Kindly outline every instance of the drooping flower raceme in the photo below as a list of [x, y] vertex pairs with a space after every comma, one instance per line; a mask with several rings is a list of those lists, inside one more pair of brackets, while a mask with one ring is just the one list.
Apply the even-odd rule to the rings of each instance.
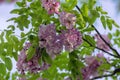
[[56, 56], [54, 55], [61, 52], [62, 50], [63, 45], [60, 38], [59, 39], [59, 35], [56, 35], [55, 25], [53, 24], [50, 24], [46, 25], [41, 25], [38, 33], [38, 36], [40, 40], [40, 47], [42, 47], [46, 48], [47, 53], [52, 57]]
[[59, 40], [57, 40], [52, 44], [46, 47], [46, 51], [53, 59], [57, 53], [58, 54], [62, 51], [63, 47], [63, 45], [61, 41], [62, 40], [57, 39]]
[[38, 36], [40, 40], [40, 46], [41, 48], [46, 47], [54, 43], [56, 39], [56, 34], [55, 25], [53, 24], [49, 24], [47, 25], [41, 25], [39, 29]]
[[[104, 56], [101, 56], [101, 53], [96, 56], [98, 57], [93, 56], [87, 56], [85, 59], [85, 61], [87, 65], [86, 67], [82, 69], [83, 80], [90, 80], [91, 75], [93, 78], [93, 76], [97, 76], [98, 74], [97, 70], [99, 66], [100, 68], [100, 66], [103, 62], [102, 58], [104, 58]], [[101, 59], [99, 60], [97, 60], [97, 58]]]
[[[26, 52], [27, 54], [27, 49], [29, 49], [31, 45], [31, 43], [26, 43], [24, 47], [21, 51], [19, 56], [18, 57], [17, 67], [18, 71], [20, 71], [21, 74], [25, 74], [25, 71], [29, 71], [31, 73], [37, 73], [38, 71], [46, 69], [46, 66], [48, 69], [49, 65], [43, 62], [43, 63], [40, 67], [38, 60], [39, 62], [40, 57], [40, 53], [35, 53], [35, 54], [28, 62], [27, 60], [27, 56]], [[36, 49], [37, 49], [37, 48], [36, 47]]]
[[[98, 34], [97, 35], [96, 33], [95, 38], [97, 41], [97, 47], [98, 47], [107, 51], [111, 50], [110, 49], [108, 45], [100, 38]], [[107, 35], [102, 35], [102, 36], [107, 43], [110, 44], [110, 41]]]
[[42, 6], [47, 10], [48, 14], [55, 14], [53, 13], [59, 14], [60, 3], [55, 0], [42, 0]]
[[73, 28], [71, 29], [69, 29], [65, 31], [62, 31], [62, 36], [63, 40], [62, 38], [63, 42], [64, 47], [65, 45], [65, 50], [70, 51], [72, 51], [78, 47], [82, 42], [82, 35], [81, 34], [77, 29]]
[[17, 67], [18, 71], [19, 71], [23, 74], [26, 66], [25, 66], [24, 62], [25, 63], [27, 57], [26, 52], [31, 45], [31, 43], [26, 43], [24, 47], [21, 51], [19, 56], [18, 57]]
[[63, 11], [63, 12], [60, 13], [60, 19], [59, 17], [60, 22], [64, 27], [65, 25], [67, 29], [70, 29], [74, 27], [76, 20], [76, 16], [74, 15], [75, 14], [67, 13]]

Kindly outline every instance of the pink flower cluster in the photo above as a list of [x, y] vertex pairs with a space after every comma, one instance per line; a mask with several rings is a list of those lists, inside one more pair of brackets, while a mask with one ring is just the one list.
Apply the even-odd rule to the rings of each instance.
[[70, 51], [70, 52], [77, 48], [80, 44], [81, 46], [82, 40], [82, 36], [78, 30], [74, 28], [70, 29], [67, 30], [63, 31], [62, 31], [63, 45], [65, 46], [65, 50]]
[[42, 6], [47, 10], [48, 14], [55, 14], [53, 13], [59, 14], [60, 3], [55, 0], [42, 0]]
[[19, 56], [18, 57], [17, 67], [18, 71], [20, 71], [21, 74], [25, 74], [25, 71], [29, 71], [31, 73], [36, 73], [41, 70], [47, 69], [49, 66], [48, 64], [44, 63], [40, 66], [38, 60], [40, 59], [40, 55], [37, 55], [41, 53], [34, 53], [36, 54], [32, 57], [33, 58], [28, 61], [27, 60], [27, 54], [26, 54], [28, 49], [29, 49], [32, 44], [30, 43], [26, 43], [24, 47], [21, 51]]
[[[86, 67], [82, 69], [83, 80], [90, 80], [91, 77], [94, 77], [98, 75], [97, 69], [99, 68], [97, 67], [101, 67], [100, 66], [103, 62], [102, 58], [103, 60], [104, 56], [101, 54], [103, 53], [100, 53], [96, 56], [98, 57], [92, 56], [87, 56], [85, 59], [85, 61], [87, 65]], [[98, 60], [99, 58], [100, 60]], [[98, 58], [98, 59], [97, 60], [97, 58]]]
[[74, 27], [76, 20], [76, 16], [74, 15], [75, 14], [67, 13], [63, 11], [63, 12], [60, 13], [60, 18], [59, 19], [62, 25], [65, 26], [66, 26], [67, 29], [72, 29]]
[[40, 29], [38, 33], [38, 34], [40, 41], [40, 47], [45, 47], [48, 54], [54, 56], [52, 55], [57, 54], [61, 52], [63, 48], [63, 46], [65, 46], [65, 50], [70, 51], [72, 51], [79, 46], [82, 42], [82, 37], [80, 33], [77, 29], [74, 29], [74, 28], [63, 31], [60, 31], [63, 33], [56, 35], [57, 33], [55, 29], [55, 25], [53, 24], [49, 24], [47, 25], [42, 25], [41, 24]]
[[49, 24], [47, 25], [41, 25], [39, 29], [38, 36], [40, 40], [40, 44], [39, 42], [40, 46], [40, 47], [45, 48], [46, 48], [46, 51], [53, 59], [55, 55], [61, 52], [62, 48], [62, 44], [61, 40], [58, 35], [56, 35], [55, 25], [53, 24]]
[[[98, 47], [107, 51], [111, 50], [110, 49], [108, 45], [106, 45], [106, 43], [100, 38], [98, 34], [97, 35], [96, 33], [95, 38], [97, 41], [97, 47]], [[110, 44], [110, 41], [107, 35], [102, 35], [102, 36], [107, 43]]]

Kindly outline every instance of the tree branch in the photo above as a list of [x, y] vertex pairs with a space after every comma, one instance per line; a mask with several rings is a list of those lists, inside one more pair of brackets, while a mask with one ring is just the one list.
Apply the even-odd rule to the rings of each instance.
[[107, 77], [114, 76], [115, 74], [120, 72], [120, 68], [118, 68], [114, 70], [113, 73], [105, 75], [95, 77], [89, 80], [94, 80], [95, 79]]
[[105, 50], [92, 45], [90, 42], [83, 38], [83, 40], [87, 42], [90, 46], [102, 51], [114, 57], [119, 58], [120, 58], [120, 57], [117, 56], [113, 54], [106, 51]]
[[114, 51], [117, 55], [118, 56], [120, 57], [120, 55], [117, 50], [112, 47], [111, 46], [110, 44], [106, 42], [106, 41], [101, 35], [97, 29], [96, 29], [94, 25], [91, 26], [95, 29], [95, 30], [99, 36], [105, 43], [110, 49]]
[[76, 5], [76, 7], [79, 11], [82, 15], [82, 12], [80, 8]]
[[[116, 56], [118, 58], [120, 58], [120, 55], [117, 50], [112, 47], [111, 46], [110, 44], [106, 42], [106, 41], [101, 35], [97, 29], [96, 29], [94, 25], [91, 25], [95, 30], [100, 37], [105, 43], [109, 48], [117, 54], [117, 56], [115, 54], [114, 57]], [[82, 12], [80, 8], [76, 5], [76, 7], [79, 11], [82, 15]], [[106, 52], [105, 50], [101, 49], [99, 50], [101, 50], [105, 52]], [[95, 48], [100, 49], [98, 47]], [[109, 54], [112, 55], [114, 54]], [[108, 53], [109, 52], [107, 52], [107, 53]]]

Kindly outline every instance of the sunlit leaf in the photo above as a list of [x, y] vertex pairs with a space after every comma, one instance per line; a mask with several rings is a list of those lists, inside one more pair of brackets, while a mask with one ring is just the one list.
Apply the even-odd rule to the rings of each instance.
[[5, 60], [5, 64], [8, 70], [11, 71], [12, 69], [12, 62], [10, 58], [6, 57]]
[[100, 16], [102, 17], [100, 18], [103, 26], [105, 30], [106, 28], [106, 21], [104, 16]]
[[5, 75], [6, 73], [6, 68], [4, 64], [2, 63], [0, 63], [0, 74]]

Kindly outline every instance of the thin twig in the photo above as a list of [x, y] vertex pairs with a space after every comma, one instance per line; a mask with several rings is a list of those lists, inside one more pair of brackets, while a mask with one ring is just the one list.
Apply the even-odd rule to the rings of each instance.
[[112, 47], [111, 46], [110, 44], [106, 42], [106, 41], [101, 35], [97, 29], [96, 29], [94, 25], [91, 26], [95, 29], [95, 30], [99, 36], [105, 43], [110, 49], [114, 51], [117, 55], [118, 56], [120, 57], [120, 55], [117, 50]]
[[95, 77], [89, 80], [94, 80], [100, 78], [109, 77], [114, 75], [112, 74], [107, 74], [109, 75], [104, 75]]
[[82, 12], [80, 8], [76, 5], [76, 7], [79, 11], [82, 15]]
[[83, 40], [87, 42], [90, 46], [102, 51], [114, 57], [119, 58], [119, 57], [111, 53], [106, 51], [106, 50], [100, 48], [92, 45], [90, 42], [83, 38]]
[[113, 73], [105, 75], [98, 76], [91, 79], [89, 80], [93, 80], [106, 77], [113, 76], [117, 73], [120, 73], [120, 68], [116, 68], [113, 72]]

